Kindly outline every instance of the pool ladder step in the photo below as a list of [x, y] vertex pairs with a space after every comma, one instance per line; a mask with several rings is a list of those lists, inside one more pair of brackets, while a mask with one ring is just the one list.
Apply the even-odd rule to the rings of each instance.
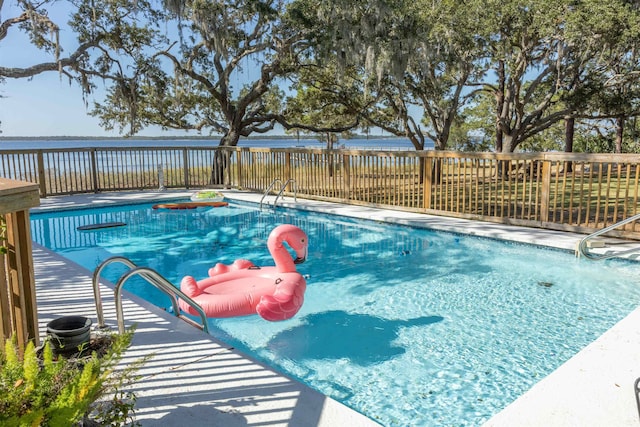
[[[181, 291], [159, 273], [151, 268], [138, 266], [126, 257], [116, 256], [107, 259], [100, 264], [96, 269], [93, 274], [92, 282], [98, 322], [97, 328], [105, 328], [105, 326], [100, 287], [100, 277], [103, 270], [111, 264], [118, 263], [126, 265], [129, 269], [120, 278], [117, 282], [114, 289], [117, 322], [119, 333], [125, 333], [123, 308], [122, 303], [122, 288], [127, 280], [135, 276], [139, 276], [164, 293], [170, 298], [172, 305], [172, 310], [174, 315], [189, 324], [202, 330], [207, 333], [209, 332], [206, 314], [200, 305]], [[191, 306], [200, 315], [201, 321], [201, 325], [181, 312], [178, 303], [178, 298], [181, 299]]]
[[284, 184], [280, 178], [275, 178], [267, 188], [264, 192], [260, 201], [260, 210], [262, 210], [263, 202], [265, 198], [269, 193], [273, 189], [277, 183], [281, 184], [279, 191], [273, 203], [273, 207], [276, 207], [279, 197], [285, 198], [283, 194], [288, 185], [291, 184], [294, 192], [294, 201], [297, 202], [297, 187], [295, 179], [289, 178]]

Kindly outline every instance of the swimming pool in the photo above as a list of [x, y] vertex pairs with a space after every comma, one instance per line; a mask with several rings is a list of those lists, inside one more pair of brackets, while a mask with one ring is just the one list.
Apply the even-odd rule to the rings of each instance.
[[[34, 239], [92, 270], [106, 257], [121, 253], [140, 265], [151, 266], [176, 283], [187, 273], [201, 278], [215, 261], [228, 263], [241, 256], [259, 263], [272, 263], [266, 249], [266, 237], [275, 224], [286, 222], [301, 226], [310, 236], [310, 258], [298, 270], [309, 277], [305, 305], [294, 319], [274, 324], [255, 317], [211, 321], [218, 337], [386, 425], [480, 425], [637, 306], [638, 291], [633, 288], [636, 264], [623, 262], [585, 263], [564, 252], [457, 235], [286, 210], [260, 213], [255, 206], [239, 204], [223, 209], [171, 212], [152, 211], [149, 205], [120, 208], [32, 215]], [[126, 227], [87, 232], [75, 232], [77, 225], [117, 221], [128, 223]], [[162, 306], [168, 305], [161, 298], [134, 281], [127, 288]]]

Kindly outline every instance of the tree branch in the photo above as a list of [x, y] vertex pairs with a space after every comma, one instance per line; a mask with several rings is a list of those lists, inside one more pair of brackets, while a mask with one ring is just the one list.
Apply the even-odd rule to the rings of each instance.
[[300, 129], [312, 132], [319, 133], [324, 133], [328, 132], [333, 133], [339, 133], [348, 131], [357, 127], [360, 122], [360, 118], [356, 117], [352, 123], [346, 125], [340, 126], [336, 126], [322, 127], [310, 125], [299, 123], [290, 123], [281, 115], [275, 115], [274, 117], [277, 121], [280, 124], [287, 130], [296, 129]]
[[28, 12], [23, 12], [19, 17], [11, 18], [6, 20], [0, 24], [0, 41], [6, 37], [8, 33], [8, 29], [12, 26], [21, 22], [27, 21], [29, 18]]
[[30, 77], [49, 71], [62, 71], [63, 68], [71, 67], [72, 68], [78, 65], [80, 57], [86, 53], [90, 48], [98, 47], [100, 39], [96, 39], [96, 40], [83, 44], [71, 55], [67, 58], [60, 59], [55, 62], [50, 62], [38, 64], [30, 67], [24, 68], [0, 67], [0, 77], [13, 78], [23, 78]]

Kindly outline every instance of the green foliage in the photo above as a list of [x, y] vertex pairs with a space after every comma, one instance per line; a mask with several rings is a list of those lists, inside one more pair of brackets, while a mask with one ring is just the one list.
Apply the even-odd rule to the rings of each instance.
[[[463, 138], [457, 137], [458, 145], [465, 145], [469, 151], [490, 151], [495, 146], [496, 132], [494, 110], [494, 99], [486, 93], [481, 93], [476, 99], [474, 103], [468, 106], [462, 111], [460, 119], [453, 131], [455, 135], [463, 135]], [[479, 148], [478, 150], [471, 147], [466, 141], [474, 141]]]
[[361, 110], [362, 96], [362, 89], [355, 70], [351, 67], [347, 70], [338, 71], [335, 61], [321, 66], [310, 64], [305, 65], [298, 74], [298, 79], [294, 86], [296, 96], [287, 98], [286, 102], [287, 108], [285, 112], [289, 130], [293, 129], [307, 133], [319, 134], [326, 138], [331, 134], [331, 138], [337, 140], [337, 134], [342, 134], [355, 127], [358, 123], [358, 116], [357, 112]]
[[478, 152], [491, 151], [493, 141], [490, 136], [485, 133], [477, 132], [475, 127], [473, 127], [472, 122], [469, 117], [465, 117], [463, 116], [453, 124], [449, 139], [449, 148], [453, 150], [471, 152]]
[[[580, 132], [576, 132], [576, 136], [574, 144], [574, 151], [588, 153], [611, 153], [616, 152], [616, 133], [615, 124], [608, 120], [601, 120], [597, 121], [584, 121], [579, 123]], [[625, 122], [625, 124], [621, 147], [621, 153], [640, 153], [640, 124], [635, 116]]]
[[9, 427], [16, 426], [40, 426], [65, 427], [73, 425], [91, 413], [94, 420], [109, 421], [100, 425], [120, 426], [131, 422], [136, 396], [121, 391], [121, 387], [135, 378], [131, 374], [144, 361], [139, 361], [116, 373], [115, 368], [132, 339], [133, 330], [121, 335], [115, 334], [99, 338], [107, 348], [95, 350], [88, 356], [78, 359], [55, 358], [49, 342], [46, 342], [39, 355], [31, 341], [28, 344], [21, 359], [15, 340], [6, 340], [4, 350], [0, 354], [0, 425]]
[[[408, 137], [419, 150], [427, 137], [433, 140], [437, 149], [460, 148], [479, 150], [495, 144], [504, 151], [554, 149], [561, 145], [562, 122], [568, 117], [579, 119], [616, 119], [629, 121], [640, 115], [640, 87], [637, 77], [640, 66], [640, 8], [635, 0], [598, 0], [372, 0], [367, 2], [303, 0], [173, 0], [162, 2], [142, 0], [73, 1], [68, 28], [60, 27], [49, 18], [60, 14], [56, 7], [67, 2], [19, 0], [17, 8], [28, 12], [29, 19], [14, 21], [5, 17], [8, 33], [13, 25], [29, 35], [32, 44], [57, 58], [60, 52], [68, 57], [27, 68], [0, 66], [0, 79], [29, 77], [44, 71], [56, 71], [78, 82], [85, 95], [104, 82], [107, 94], [91, 110], [104, 128], [134, 134], [153, 124], [164, 129], [192, 130], [223, 135], [220, 145], [236, 145], [240, 137], [272, 131], [278, 122], [286, 129], [337, 133], [349, 126], [378, 127], [395, 135]], [[63, 50], [56, 39], [59, 32], [76, 34], [77, 51]], [[587, 133], [575, 137], [599, 141], [597, 149], [607, 149], [600, 136]], [[485, 111], [466, 115], [464, 109], [482, 104]], [[625, 134], [632, 141], [622, 146], [635, 151], [635, 137]], [[280, 86], [292, 82], [286, 94]]]
[[612, 153], [615, 145], [613, 139], [599, 135], [593, 134], [587, 135], [579, 135], [575, 138], [574, 145], [574, 152], [591, 153]]
[[[280, 0], [201, 1], [197, 0], [165, 2], [165, 8], [146, 2], [122, 1], [120, 6], [112, 11], [107, 5], [119, 2], [90, 2], [92, 7], [105, 11], [106, 16], [114, 15], [122, 17], [122, 24], [114, 25], [114, 31], [122, 27], [129, 29], [139, 22], [139, 17], [128, 14], [126, 3], [135, 3], [136, 10], [145, 17], [153, 12], [162, 13], [155, 22], [161, 22], [165, 31], [144, 34], [127, 31], [127, 37], [113, 42], [113, 49], [118, 49], [120, 61], [105, 57], [104, 63], [114, 70], [117, 62], [127, 62], [131, 67], [120, 67], [128, 75], [114, 76], [107, 81], [107, 95], [105, 101], [96, 103], [91, 114], [99, 118], [103, 127], [133, 134], [149, 126], [159, 126], [163, 129], [193, 130], [224, 135], [219, 145], [236, 146], [240, 137], [272, 130], [281, 113], [281, 101], [284, 97], [278, 87], [278, 80], [286, 78], [297, 69], [299, 51], [305, 47], [294, 28], [284, 23], [286, 3]], [[76, 14], [75, 25], [90, 27], [94, 19], [91, 9]], [[134, 36], [147, 45], [147, 49], [128, 48], [128, 39]], [[151, 37], [147, 41], [140, 34]]]
[[7, 246], [5, 245], [7, 229], [6, 220], [4, 216], [5, 215], [0, 215], [0, 254], [5, 254], [9, 251], [8, 250]]

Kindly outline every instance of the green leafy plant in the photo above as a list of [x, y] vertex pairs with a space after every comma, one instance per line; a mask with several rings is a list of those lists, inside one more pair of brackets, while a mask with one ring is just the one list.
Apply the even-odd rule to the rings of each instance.
[[144, 358], [137, 361], [123, 369], [115, 369], [123, 354], [131, 342], [133, 330], [123, 334], [109, 334], [92, 340], [91, 354], [78, 358], [55, 357], [49, 342], [45, 343], [41, 350], [37, 351], [32, 342], [27, 345], [21, 358], [14, 338], [7, 340], [0, 355], [0, 425], [9, 427], [16, 426], [72, 426], [82, 422], [82, 425], [108, 425], [112, 426], [139, 425], [133, 422], [135, 395], [122, 391], [125, 385], [135, 380], [133, 373], [144, 362]]
[[2, 215], [0, 215], [0, 254], [5, 254], [9, 251], [5, 243], [6, 239], [7, 227], [5, 217]]

